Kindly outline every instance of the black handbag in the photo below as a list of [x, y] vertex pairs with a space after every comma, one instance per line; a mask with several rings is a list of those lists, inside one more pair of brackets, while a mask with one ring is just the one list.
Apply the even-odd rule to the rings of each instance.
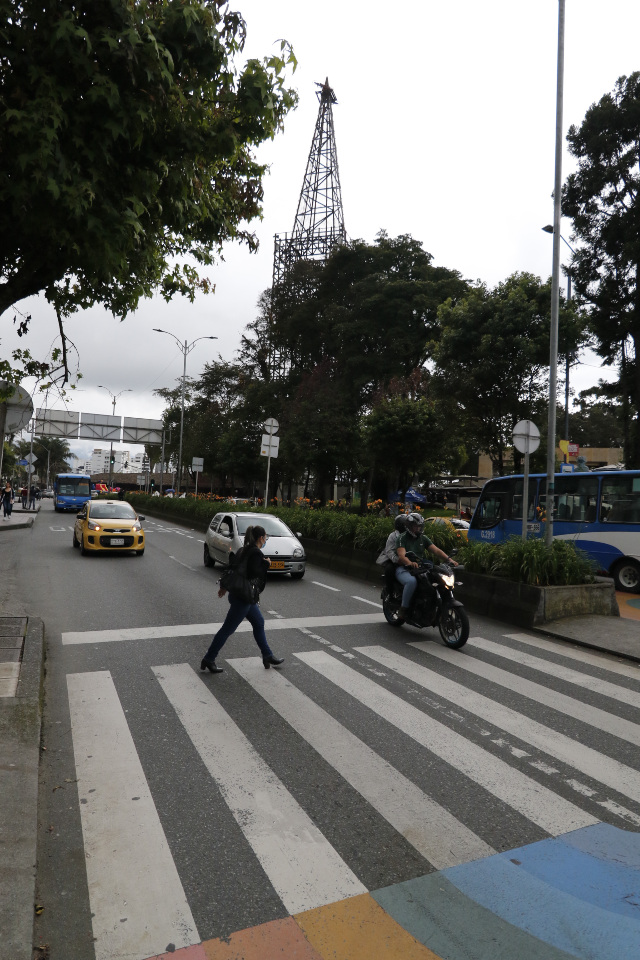
[[237, 565], [231, 566], [228, 570], [224, 572], [220, 579], [220, 585], [229, 592], [234, 594], [245, 603], [252, 604], [257, 603], [259, 599], [260, 591], [258, 583], [254, 580], [250, 580], [246, 574], [246, 562], [244, 556]]

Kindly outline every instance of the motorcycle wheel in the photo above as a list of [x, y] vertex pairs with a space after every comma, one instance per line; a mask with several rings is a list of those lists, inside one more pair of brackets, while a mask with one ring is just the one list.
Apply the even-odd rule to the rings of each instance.
[[440, 619], [438, 625], [441, 636], [445, 645], [450, 648], [455, 649], [461, 648], [468, 640], [470, 627], [469, 620], [465, 610], [461, 607], [451, 607]]
[[383, 611], [385, 618], [390, 625], [397, 627], [401, 626], [406, 622], [398, 614], [398, 606], [390, 604], [388, 599], [383, 599]]

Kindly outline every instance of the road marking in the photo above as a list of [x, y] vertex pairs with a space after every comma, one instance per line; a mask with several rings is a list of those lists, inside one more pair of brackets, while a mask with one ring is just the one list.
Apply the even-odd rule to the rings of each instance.
[[623, 702], [640, 709], [640, 692], [631, 690], [613, 682], [592, 676], [575, 669], [564, 666], [555, 662], [551, 663], [541, 658], [510, 647], [481, 638], [472, 638], [472, 643], [478, 648], [512, 661], [553, 676], [553, 677], [578, 686], [613, 699], [617, 702]]
[[282, 674], [271, 676], [259, 668], [259, 658], [238, 658], [227, 661], [308, 744], [328, 763], [437, 869], [491, 855], [494, 850], [313, 701], [298, 689]]
[[589, 664], [602, 670], [620, 675], [633, 680], [640, 680], [640, 663], [634, 663], [627, 660], [622, 661], [610, 659], [617, 654], [595, 653], [581, 647], [570, 647], [567, 640], [554, 641], [522, 634], [504, 635], [508, 639], [512, 639], [535, 647], [542, 650], [560, 655], [565, 658], [577, 660], [582, 664]]
[[210, 774], [215, 779], [228, 806], [287, 910], [291, 913], [304, 911], [366, 892], [365, 888], [266, 763], [262, 759], [231, 718], [187, 663], [152, 668], [157, 678]]
[[[209, 635], [216, 632], [222, 626], [221, 622], [215, 622], [129, 628], [75, 632], [66, 632], [62, 634], [62, 644], [90, 644], [155, 639], [166, 639]], [[358, 614], [317, 617], [305, 617], [282, 619], [276, 618], [266, 621], [267, 630], [299, 629], [303, 627], [320, 629], [335, 626], [351, 626], [372, 624], [381, 622], [378, 614]], [[243, 632], [252, 630], [251, 625], [244, 620], [235, 632]]]
[[171, 555], [169, 555], [169, 559], [170, 559], [188, 569], [193, 572], [196, 572], [195, 568], [181, 561], [175, 557]]
[[339, 589], [332, 586], [330, 586], [321, 582], [316, 581], [312, 581], [311, 580], [312, 584], [317, 585], [324, 588], [325, 589], [336, 592], [341, 592]]
[[508, 707], [378, 646], [355, 648], [355, 652], [365, 655], [424, 688], [449, 701], [527, 744], [581, 772], [627, 797], [640, 802], [640, 772]]
[[371, 605], [380, 609], [382, 609], [382, 604], [354, 595], [352, 598], [365, 603]]
[[111, 960], [121, 956], [137, 960], [165, 952], [170, 942], [177, 948], [191, 945], [200, 939], [111, 676], [107, 671], [67, 675], [72, 734], [96, 956], [97, 960]]
[[[378, 683], [360, 674], [344, 663], [322, 651], [294, 654], [294, 655], [387, 721], [505, 803], [554, 836], [597, 823], [597, 819], [482, 748], [387, 690]], [[417, 665], [409, 660], [410, 669], [415, 670]], [[359, 652], [368, 652], [371, 648], [360, 648]]]
[[[432, 657], [504, 687], [535, 702], [552, 708], [563, 714], [640, 747], [640, 725], [620, 717], [513, 673], [469, 656], [462, 656], [442, 647], [436, 647], [430, 642], [418, 641], [409, 645]], [[545, 674], [567, 680], [558, 664], [546, 664]], [[510, 650], [497, 644], [491, 644], [486, 648], [497, 647], [496, 653], [503, 649], [507, 650], [507, 659], [516, 659], [509, 656]], [[544, 661], [537, 658], [529, 658], [538, 662], [537, 670], [542, 671]], [[473, 638], [474, 647], [483, 648], [479, 638]], [[579, 679], [572, 679], [571, 683], [579, 683]], [[588, 689], [594, 689], [587, 683]], [[577, 670], [570, 673], [577, 674]]]

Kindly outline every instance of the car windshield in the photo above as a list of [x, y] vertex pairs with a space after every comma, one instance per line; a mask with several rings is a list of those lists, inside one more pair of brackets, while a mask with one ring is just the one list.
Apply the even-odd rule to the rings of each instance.
[[278, 518], [268, 515], [259, 515], [246, 514], [236, 517], [238, 533], [243, 536], [249, 526], [259, 525], [263, 527], [268, 536], [283, 537], [289, 537], [293, 535], [287, 526]]
[[115, 504], [98, 502], [91, 505], [90, 516], [94, 519], [134, 519], [136, 514], [132, 507], [126, 503], [121, 503]]

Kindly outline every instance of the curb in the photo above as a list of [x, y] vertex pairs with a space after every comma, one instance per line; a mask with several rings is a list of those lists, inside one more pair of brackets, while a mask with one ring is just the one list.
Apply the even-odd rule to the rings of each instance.
[[44, 661], [44, 623], [39, 618], [28, 618], [24, 640], [23, 654], [16, 696], [0, 699], [0, 827], [0, 842], [3, 852], [0, 874], [0, 960], [31, 960], [32, 952], [37, 850], [37, 815], [40, 745], [43, 705]]

